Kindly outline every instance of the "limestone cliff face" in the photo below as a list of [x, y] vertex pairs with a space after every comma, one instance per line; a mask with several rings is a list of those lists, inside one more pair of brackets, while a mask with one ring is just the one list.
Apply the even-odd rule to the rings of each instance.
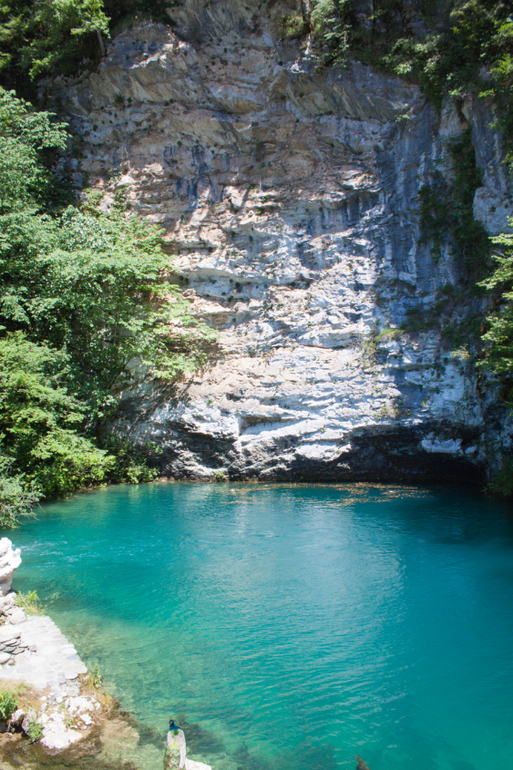
[[[509, 194], [498, 138], [489, 127], [492, 116], [483, 100], [469, 98], [460, 109], [449, 103], [440, 117], [415, 87], [360, 65], [316, 71], [315, 62], [295, 43], [281, 44], [272, 21], [258, 16], [256, 0], [203, 3], [190, 0], [175, 14], [176, 29], [148, 22], [116, 36], [97, 72], [65, 89], [68, 112], [85, 145], [84, 169], [92, 183], [105, 186], [105, 206], [117, 184], [128, 185], [136, 210], [166, 228], [172, 272], [184, 287], [194, 312], [220, 331], [218, 350], [204, 369], [169, 393], [155, 382], [124, 396], [124, 415], [117, 427], [137, 440], [159, 442], [164, 474], [208, 479], [219, 469], [232, 478], [376, 479], [482, 477], [500, 451], [509, 446], [513, 424], [495, 398], [493, 384], [477, 374], [464, 351], [451, 351], [436, 328], [412, 332], [412, 319], [424, 321], [460, 277], [449, 247], [438, 261], [419, 231], [419, 190], [436, 168], [450, 176], [447, 140], [470, 126], [485, 186], [476, 193], [475, 213], [492, 232], [506, 228]], [[117, 172], [109, 183], [105, 172]]]

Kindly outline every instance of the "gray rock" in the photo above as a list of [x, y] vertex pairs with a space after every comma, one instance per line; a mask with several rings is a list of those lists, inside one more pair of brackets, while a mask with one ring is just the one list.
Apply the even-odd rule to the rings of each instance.
[[7, 644], [12, 640], [17, 639], [21, 636], [21, 630], [14, 628], [10, 625], [0, 626], [0, 642]]
[[9, 720], [10, 726], [16, 727], [20, 727], [25, 717], [25, 712], [21, 709], [17, 709], [11, 716]]
[[8, 618], [8, 622], [13, 625], [17, 625], [21, 623], [26, 619], [26, 615], [23, 609], [17, 607], [8, 611], [6, 614]]
[[[218, 355], [170, 396], [155, 381], [125, 394], [115, 428], [140, 444], [152, 440], [161, 447], [160, 470], [164, 476], [212, 479], [217, 470], [232, 478], [345, 480], [358, 479], [482, 479], [513, 443], [513, 419], [499, 402], [495, 382], [478, 375], [462, 350], [451, 356], [438, 328], [410, 330], [414, 316], [423, 320], [461, 277], [460, 267], [448, 243], [437, 259], [420, 232], [420, 189], [438, 174], [451, 180], [448, 142], [469, 126], [484, 184], [476, 197], [476, 214], [491, 232], [503, 227], [511, 187], [498, 134], [491, 129], [491, 105], [469, 94], [459, 105], [448, 99], [440, 116], [415, 86], [356, 63], [319, 72], [293, 43], [285, 52], [265, 14], [259, 14], [260, 33], [249, 31], [258, 0], [224, 2], [229, 11], [221, 16], [202, 4], [200, 26], [195, 16], [200, 0], [190, 0], [174, 12], [179, 37], [165, 25], [146, 23], [117, 35], [98, 70], [57, 95], [70, 104], [70, 121], [83, 138], [83, 167], [93, 184], [102, 177], [104, 167], [117, 168], [138, 212], [163, 226], [175, 252], [172, 269], [185, 279], [191, 313], [219, 330]], [[132, 101], [111, 115], [113, 102], [119, 92]], [[152, 56], [142, 57], [139, 39], [152, 46]], [[115, 193], [111, 184], [102, 203], [108, 209]], [[486, 313], [486, 301], [475, 299], [474, 311]], [[206, 31], [214, 40], [207, 46], [196, 45]], [[237, 55], [224, 55], [221, 47], [237, 45]]]
[[21, 563], [20, 548], [13, 551], [11, 542], [7, 537], [0, 539], [0, 594], [6, 596], [11, 590], [11, 584], [14, 573]]
[[0, 654], [0, 665], [3, 665], [11, 661], [11, 655], [8, 653], [3, 652], [1, 653]]

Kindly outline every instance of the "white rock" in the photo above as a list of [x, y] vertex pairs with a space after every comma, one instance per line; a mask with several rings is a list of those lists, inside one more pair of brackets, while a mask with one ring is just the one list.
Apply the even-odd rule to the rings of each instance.
[[49, 749], [62, 749], [79, 740], [83, 735], [78, 731], [66, 728], [62, 720], [55, 716], [47, 722], [43, 729], [41, 743]]
[[12, 550], [12, 543], [9, 539], [4, 537], [0, 541], [0, 594], [6, 596], [11, 590], [11, 584], [14, 573], [21, 563], [20, 549]]
[[26, 619], [26, 614], [22, 608], [15, 607], [6, 613], [9, 623], [13, 625], [17, 625], [23, 623]]
[[19, 726], [22, 724], [23, 720], [25, 717], [25, 712], [21, 709], [17, 709], [11, 716], [9, 720], [10, 724], [15, 726]]
[[205, 764], [188, 759], [185, 760], [185, 766], [186, 770], [212, 770], [212, 768]]
[[14, 640], [18, 640], [21, 636], [22, 631], [18, 628], [15, 628], [11, 625], [4, 625], [0, 627], [0, 643], [7, 642]]
[[441, 440], [434, 438], [424, 438], [421, 443], [422, 447], [426, 452], [457, 455], [461, 455], [461, 439], [451, 439]]

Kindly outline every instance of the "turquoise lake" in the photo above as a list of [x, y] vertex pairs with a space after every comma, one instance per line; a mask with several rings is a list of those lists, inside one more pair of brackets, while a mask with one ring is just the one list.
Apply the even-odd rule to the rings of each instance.
[[97, 662], [116, 696], [141, 724], [141, 741], [134, 758], [147, 770], [160, 769], [168, 717], [183, 719], [191, 757], [210, 763], [215, 770], [341, 770], [354, 767], [356, 753], [374, 770], [477, 770], [513, 767], [513, 517], [511, 507], [488, 500], [474, 490], [421, 487], [195, 484], [171, 483], [108, 488], [49, 505], [15, 531], [4, 531], [22, 551], [23, 562], [13, 582], [17, 591], [37, 590], [48, 611], [90, 666]]

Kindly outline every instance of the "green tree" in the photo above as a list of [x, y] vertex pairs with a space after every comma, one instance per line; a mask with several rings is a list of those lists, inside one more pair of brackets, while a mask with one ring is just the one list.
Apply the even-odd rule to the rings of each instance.
[[78, 487], [103, 480], [112, 460], [106, 452], [97, 448], [77, 431], [84, 421], [85, 406], [69, 394], [64, 383], [68, 358], [65, 353], [30, 341], [21, 333], [10, 333], [0, 340], [0, 446], [3, 456], [9, 459], [12, 468], [20, 481], [20, 473], [33, 491], [45, 496], [69, 493]]
[[47, 72], [69, 67], [71, 63], [76, 61], [77, 51], [81, 52], [80, 39], [95, 35], [103, 56], [105, 52], [102, 35], [109, 36], [108, 19], [104, 13], [102, 0], [35, 0], [30, 9], [25, 35], [29, 42], [20, 49], [20, 63], [23, 70], [28, 72], [31, 79]]
[[108, 19], [104, 12], [103, 0], [0, 0], [0, 73], [8, 84], [24, 87], [24, 79], [34, 80], [38, 75], [72, 71], [82, 66], [81, 62], [90, 51], [92, 40], [99, 47], [101, 54], [105, 54], [103, 36], [109, 36]]
[[24, 474], [14, 473], [12, 467], [12, 460], [4, 455], [0, 455], [0, 527], [14, 527], [21, 516], [31, 515], [33, 508], [39, 499], [41, 495], [26, 478]]
[[[79, 486], [100, 481], [110, 474], [114, 479], [146, 480], [152, 476], [141, 457], [128, 459], [130, 448], [105, 436], [104, 421], [116, 410], [120, 390], [150, 375], [170, 380], [198, 366], [205, 358], [201, 346], [213, 338], [212, 330], [191, 318], [179, 289], [165, 280], [169, 262], [161, 247], [161, 232], [131, 213], [121, 190], [108, 211], [100, 207], [102, 195], [88, 193], [79, 206], [60, 206], [59, 179], [52, 169], [66, 145], [67, 130], [47, 113], [37, 113], [26, 103], [0, 88], [0, 356], [3, 374], [0, 383], [0, 455], [6, 459], [0, 467], [6, 507], [17, 493], [20, 512], [24, 512], [34, 494], [46, 496], [68, 493]], [[91, 441], [102, 439], [119, 457], [116, 462]]]
[[[513, 373], [513, 234], [502, 234], [496, 237], [492, 238], [492, 242], [500, 247], [500, 253], [494, 255], [493, 259], [497, 262], [497, 267], [491, 276], [480, 282], [481, 286], [496, 294], [495, 307], [486, 318], [487, 330], [483, 336], [488, 345], [481, 365], [489, 367], [500, 375], [506, 377], [506, 384]], [[506, 400], [513, 405], [513, 395], [512, 388], [508, 387], [505, 392]], [[509, 218], [509, 223], [513, 228], [513, 218]]]

